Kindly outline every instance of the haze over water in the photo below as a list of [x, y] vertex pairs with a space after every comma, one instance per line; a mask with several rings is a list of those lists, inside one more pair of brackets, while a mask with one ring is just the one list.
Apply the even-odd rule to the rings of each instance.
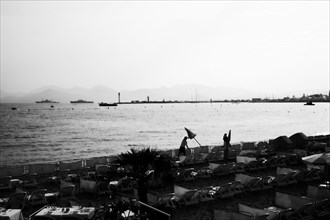
[[[268, 140], [283, 135], [290, 136], [298, 132], [302, 132], [309, 136], [330, 133], [329, 103], [318, 103], [314, 106], [305, 106], [301, 103], [214, 103], [192, 104], [144, 104], [120, 105], [116, 107], [100, 107], [96, 104], [64, 104], [60, 103], [51, 108], [49, 104], [0, 104], [0, 166], [46, 162], [63, 161], [118, 154], [133, 148], [150, 147], [160, 149], [177, 149], [182, 139], [186, 134], [184, 127], [188, 128], [197, 134], [196, 139], [203, 145], [222, 145], [222, 135], [232, 129], [232, 143]], [[199, 145], [193, 140], [189, 140], [188, 144], [191, 148]], [[11, 107], [18, 107], [18, 110], [11, 110]]]

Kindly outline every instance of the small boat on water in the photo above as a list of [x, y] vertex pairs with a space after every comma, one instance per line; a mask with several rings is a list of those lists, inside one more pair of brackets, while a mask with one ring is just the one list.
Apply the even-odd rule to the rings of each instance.
[[105, 103], [101, 102], [100, 104], [99, 102], [99, 106], [117, 106], [117, 103]]
[[55, 101], [54, 101], [50, 99], [43, 99], [40, 101], [36, 101], [36, 103], [60, 103]]
[[305, 105], [311, 105], [312, 106], [316, 104], [312, 103], [312, 101], [309, 101], [304, 104]]
[[75, 101], [71, 101], [69, 102], [73, 104], [77, 104], [90, 103], [95, 103], [92, 101], [88, 101], [80, 99]]

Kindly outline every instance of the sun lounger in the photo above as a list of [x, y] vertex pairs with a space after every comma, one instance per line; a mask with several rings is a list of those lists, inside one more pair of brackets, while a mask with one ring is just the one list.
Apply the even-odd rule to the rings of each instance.
[[325, 200], [316, 201], [315, 204], [315, 211], [318, 218], [321, 218], [325, 216], [329, 216], [330, 214], [330, 200], [328, 199], [323, 199]]
[[245, 164], [242, 162], [241, 162], [234, 164], [230, 169], [230, 173], [240, 173], [245, 171]]
[[32, 194], [27, 197], [28, 205], [31, 206], [41, 205], [45, 205], [47, 204], [47, 200], [46, 199], [45, 194], [47, 191], [47, 189], [39, 189], [41, 190], [36, 190], [31, 193]]
[[260, 183], [259, 183], [261, 187], [262, 190], [265, 190], [273, 188], [273, 186], [271, 182], [272, 182], [272, 177], [270, 176], [263, 176], [261, 179]]
[[273, 186], [284, 186], [297, 183], [296, 179], [294, 178], [294, 174], [297, 172], [290, 172], [292, 173], [282, 174], [278, 175], [271, 180], [271, 182]]
[[228, 163], [226, 164], [221, 164], [217, 167], [214, 169], [213, 170], [213, 175], [216, 176], [221, 176], [230, 174], [230, 171], [231, 169], [234, 165], [234, 163]]
[[180, 163], [184, 165], [193, 164], [195, 163], [194, 159], [195, 159], [194, 155], [187, 155], [183, 160], [178, 163]]
[[314, 203], [308, 203], [300, 208], [295, 210], [285, 212], [280, 216], [282, 217], [281, 219], [296, 220], [314, 220], [315, 218], [315, 210]]
[[197, 174], [194, 170], [194, 168], [187, 168], [189, 169], [184, 169], [179, 172], [178, 176], [176, 176], [176, 180], [178, 181], [182, 181], [186, 182], [188, 181], [195, 180], [196, 178], [196, 174]]
[[214, 195], [216, 199], [217, 198], [220, 199], [234, 196], [234, 194], [231, 187], [231, 183], [227, 183], [220, 186], [216, 187], [215, 186], [216, 191]]
[[195, 177], [198, 179], [203, 179], [212, 177], [212, 170], [208, 167], [204, 167], [200, 169], [197, 172]]
[[200, 200], [199, 199], [199, 191], [197, 190], [190, 190], [186, 192], [185, 193], [178, 197], [177, 198], [176, 200], [179, 205], [179, 206], [183, 206], [185, 207], [191, 205], [198, 204]]
[[267, 169], [266, 160], [264, 159], [258, 159], [257, 162], [257, 166], [258, 170]]
[[245, 170], [250, 171], [258, 170], [258, 165], [257, 167], [258, 163], [257, 161], [251, 161], [246, 164], [245, 165]]
[[320, 200], [329, 199], [330, 201], [330, 189], [328, 189], [324, 187], [309, 185], [308, 185], [306, 193], [306, 196], [315, 200]]
[[312, 168], [311, 170], [306, 170], [304, 173], [304, 180], [307, 182], [311, 181], [320, 180], [322, 178], [322, 174], [321, 170], [316, 168]]
[[240, 203], [239, 202], [238, 207], [239, 212], [247, 213], [251, 213], [253, 215], [254, 219], [258, 220], [275, 219], [273, 218], [277, 215], [276, 214], [267, 212], [266, 210], [256, 208], [245, 205], [245, 204]]
[[233, 195], [241, 194], [245, 192], [244, 188], [245, 188], [241, 181], [242, 180], [238, 180], [231, 182], [230, 189]]
[[135, 183], [134, 179], [130, 177], [124, 177], [116, 181], [110, 181], [109, 186], [109, 191], [112, 192], [125, 192], [132, 191]]
[[214, 196], [213, 196], [215, 192], [213, 186], [207, 186], [209, 187], [205, 187], [199, 190], [199, 199], [201, 202], [205, 202], [214, 200]]
[[266, 167], [273, 168], [278, 166], [277, 159], [276, 157], [272, 157], [268, 158], [265, 162]]
[[5, 206], [6, 209], [23, 209], [25, 207], [27, 200], [27, 193], [25, 192], [21, 192], [19, 193], [15, 193], [10, 195], [8, 200]]
[[262, 190], [262, 186], [261, 184], [262, 178], [258, 177], [256, 177], [252, 179], [244, 184], [244, 190], [248, 192], [252, 192]]
[[178, 207], [178, 202], [177, 204], [176, 199], [174, 193], [170, 193], [170, 194], [165, 195], [159, 198], [158, 201], [158, 205], [166, 208], [174, 208]]

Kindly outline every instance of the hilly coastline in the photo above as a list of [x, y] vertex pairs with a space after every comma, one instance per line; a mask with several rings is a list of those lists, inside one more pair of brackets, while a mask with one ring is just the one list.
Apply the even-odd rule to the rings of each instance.
[[176, 101], [174, 100], [183, 101], [209, 100], [211, 99], [215, 100], [228, 99], [249, 99], [254, 97], [258, 97], [263, 94], [247, 90], [222, 87], [209, 87], [193, 84], [188, 85], [179, 85], [171, 87], [164, 87], [152, 89], [125, 90], [117, 91], [108, 87], [99, 85], [89, 89], [80, 87], [75, 87], [67, 89], [54, 86], [43, 87], [27, 93], [22, 94], [14, 94], [3, 91], [1, 91], [1, 103], [33, 103], [38, 100], [45, 99], [51, 99], [58, 102], [64, 103], [68, 103], [73, 100], [81, 99], [88, 100], [92, 100], [95, 102], [118, 102], [118, 93], [120, 93], [121, 101], [124, 102], [129, 102], [133, 100], [146, 101], [148, 97], [152, 101], [166, 100], [167, 101]]

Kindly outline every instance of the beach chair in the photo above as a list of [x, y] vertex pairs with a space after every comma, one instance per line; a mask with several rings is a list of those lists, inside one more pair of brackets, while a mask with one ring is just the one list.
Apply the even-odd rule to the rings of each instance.
[[208, 168], [210, 167], [204, 167], [200, 169], [199, 169], [196, 174], [195, 178], [199, 179], [203, 179], [212, 177], [212, 170]]
[[22, 184], [23, 188], [30, 187], [34, 187], [38, 186], [37, 177], [37, 173], [28, 173], [24, 175], [23, 174], [22, 180]]
[[12, 188], [11, 182], [9, 181], [13, 178], [10, 176], [2, 176], [4, 177], [0, 177], [0, 190], [11, 190]]
[[298, 182], [296, 178], [296, 174], [297, 175], [300, 173], [296, 171], [292, 171], [294, 172], [287, 173], [287, 175], [286, 179], [288, 183], [288, 185], [295, 184]]
[[314, 203], [309, 203], [295, 210], [293, 210], [281, 213], [281, 219], [296, 220], [314, 220], [315, 218], [315, 210]]
[[258, 170], [258, 165], [257, 167], [258, 163], [257, 161], [251, 161], [246, 164], [245, 165], [245, 170], [250, 171]]
[[24, 209], [25, 206], [27, 201], [27, 194], [26, 192], [22, 192], [20, 193], [15, 193], [10, 195], [8, 201], [5, 206], [6, 209]]
[[262, 178], [260, 177], [255, 177], [244, 184], [244, 190], [248, 192], [252, 192], [262, 190], [261, 184]]
[[244, 188], [245, 188], [241, 181], [242, 180], [238, 180], [231, 182], [230, 189], [230, 191], [231, 191], [233, 195], [241, 194], [245, 192]]
[[176, 201], [176, 197], [175, 199], [174, 193], [169, 193], [171, 194], [167, 194], [163, 196], [158, 199], [158, 205], [165, 208], [174, 208], [178, 207], [178, 203]]
[[257, 163], [256, 165], [258, 170], [260, 170], [267, 169], [266, 160], [264, 159], [259, 159], [258, 158]]
[[230, 173], [240, 173], [245, 172], [245, 164], [242, 162], [241, 162], [234, 164], [230, 169]]
[[178, 197], [177, 196], [177, 200], [176, 200], [180, 207], [182, 207], [180, 206], [186, 207], [190, 205], [198, 204], [199, 202], [199, 191], [195, 189], [196, 190], [190, 190], [186, 192]]
[[235, 194], [232, 192], [231, 183], [227, 183], [225, 184], [224, 184], [220, 186], [215, 188], [216, 190], [215, 195], [214, 193], [215, 198], [221, 199], [224, 198], [231, 197]]
[[271, 182], [272, 182], [272, 177], [270, 176], [263, 176], [261, 179], [260, 183], [259, 183], [261, 187], [262, 190], [265, 190], [273, 188], [273, 186]]
[[266, 167], [270, 168], [274, 168], [278, 166], [277, 159], [276, 157], [271, 157], [265, 160], [267, 161], [263, 162], [265, 163]]
[[185, 165], [190, 164], [194, 164], [194, 156], [192, 155], [188, 155], [184, 157], [182, 161], [181, 160], [177, 161], [175, 162], [180, 165], [180, 164]]
[[318, 218], [322, 218], [326, 216], [329, 216], [330, 214], [330, 203], [329, 199], [322, 199], [324, 200], [316, 201], [315, 204], [315, 211]]
[[271, 184], [274, 186], [282, 186], [287, 185], [285, 180], [286, 174], [284, 173], [285, 174], [280, 174], [274, 177], [274, 175], [271, 180]]
[[133, 191], [134, 186], [135, 182], [133, 178], [125, 176], [117, 181], [111, 181], [109, 185], [109, 191], [112, 192], [119, 192], [123, 193], [124, 192]]
[[197, 174], [194, 170], [194, 168], [187, 168], [189, 169], [184, 169], [179, 172], [179, 175], [178, 175], [176, 180], [181, 181], [187, 182], [188, 181], [195, 180], [196, 178], [196, 174]]
[[231, 168], [236, 164], [233, 163], [229, 163], [225, 164], [221, 164], [213, 170], [213, 175], [218, 177], [221, 176], [227, 175], [231, 173], [230, 172]]
[[205, 187], [201, 189], [199, 189], [199, 200], [202, 202], [206, 202], [214, 200], [214, 196], [213, 196], [215, 192], [213, 186], [207, 186], [209, 187]]
[[28, 201], [28, 205], [32, 207], [32, 206], [41, 205], [46, 205], [47, 203], [47, 201], [45, 195], [47, 191], [47, 189], [39, 189], [41, 190], [36, 190], [31, 193], [32, 194], [28, 196], [27, 201]]
[[298, 182], [294, 179], [293, 174], [295, 172], [293, 172], [288, 174], [286, 173], [277, 175], [277, 176], [272, 178], [271, 183], [274, 186], [284, 186], [289, 185], [295, 183], [296, 183]]
[[321, 170], [316, 168], [312, 168], [312, 169], [304, 171], [304, 180], [307, 182], [318, 180], [320, 180], [322, 178], [322, 174]]

